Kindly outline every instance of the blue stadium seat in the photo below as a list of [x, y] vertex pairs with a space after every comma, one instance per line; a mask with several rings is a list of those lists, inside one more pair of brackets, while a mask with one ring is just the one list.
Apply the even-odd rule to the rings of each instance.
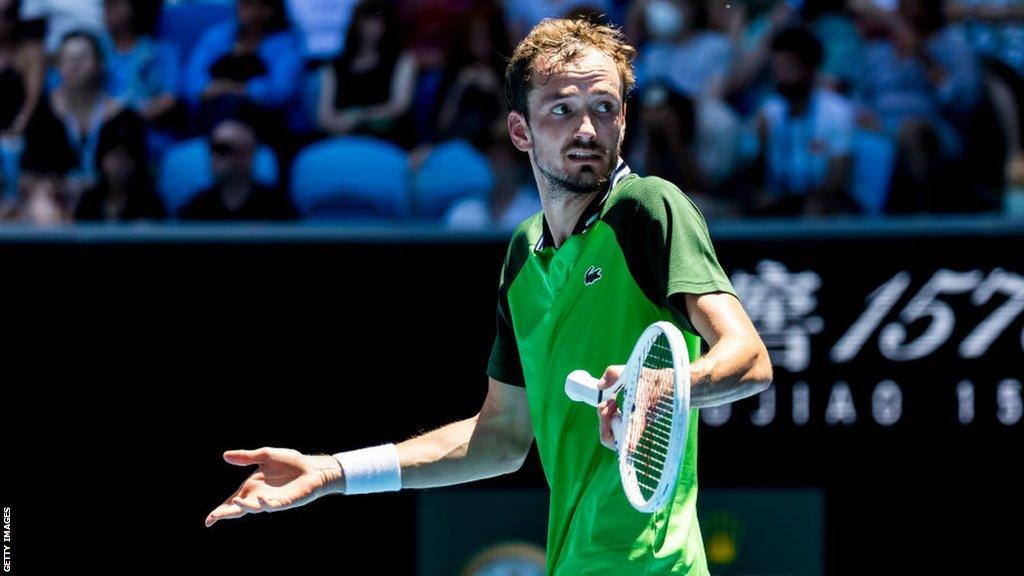
[[406, 152], [389, 142], [367, 136], [340, 136], [314, 143], [300, 152], [295, 159], [291, 174], [291, 192], [294, 204], [302, 217], [308, 219], [354, 219], [397, 218], [409, 215], [409, 174]]
[[439, 218], [454, 201], [468, 196], [489, 194], [495, 183], [495, 177], [486, 157], [466, 141], [461, 139], [441, 143], [433, 148], [416, 175], [414, 185], [414, 200], [418, 214], [428, 218]]
[[896, 145], [892, 138], [884, 134], [861, 130], [854, 134], [851, 185], [851, 194], [867, 215], [883, 215], [888, 198], [889, 190], [896, 158]]
[[[199, 192], [213, 184], [213, 177], [210, 166], [210, 151], [206, 138], [193, 138], [172, 145], [160, 161], [157, 172], [156, 183], [157, 190], [168, 212], [174, 215]], [[275, 154], [266, 146], [261, 144], [256, 153], [253, 170], [255, 180], [265, 185], [272, 186], [277, 185], [279, 178], [278, 164]]]
[[18, 196], [18, 181], [20, 173], [20, 160], [24, 145], [22, 141], [15, 145], [6, 145], [0, 142], [0, 200], [7, 196], [13, 199]]
[[234, 19], [236, 9], [233, 2], [190, 2], [166, 6], [162, 9], [157, 28], [157, 38], [176, 47], [179, 53], [180, 62], [187, 62], [192, 47], [196, 45], [203, 34], [210, 28], [218, 24]]

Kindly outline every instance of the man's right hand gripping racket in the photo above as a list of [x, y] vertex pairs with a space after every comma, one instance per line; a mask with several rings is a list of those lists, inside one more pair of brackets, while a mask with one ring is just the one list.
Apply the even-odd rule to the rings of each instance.
[[603, 390], [597, 388], [598, 380], [584, 370], [576, 370], [568, 375], [565, 387], [566, 393], [572, 400], [586, 403], [596, 407], [624, 389], [624, 398], [612, 426], [618, 454], [621, 479], [627, 499], [637, 510], [647, 513], [661, 510], [667, 503], [677, 479], [687, 440], [690, 397], [689, 364], [686, 343], [680, 331], [672, 323], [661, 321], [650, 325], [639, 338], [622, 373], [614, 386]]

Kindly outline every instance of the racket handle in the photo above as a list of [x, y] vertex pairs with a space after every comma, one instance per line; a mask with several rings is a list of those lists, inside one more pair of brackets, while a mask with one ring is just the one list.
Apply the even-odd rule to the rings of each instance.
[[599, 379], [593, 377], [585, 370], [575, 370], [568, 375], [565, 386], [565, 391], [568, 397], [574, 401], [587, 403], [592, 406], [597, 407], [608, 395], [604, 394], [605, 390], [599, 390], [597, 386]]

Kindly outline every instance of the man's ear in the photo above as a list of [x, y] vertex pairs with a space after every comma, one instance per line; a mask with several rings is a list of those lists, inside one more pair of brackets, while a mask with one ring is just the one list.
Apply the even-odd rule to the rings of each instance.
[[513, 144], [518, 150], [525, 152], [531, 150], [533, 147], [531, 134], [524, 116], [520, 113], [512, 110], [508, 115], [507, 121], [508, 131]]

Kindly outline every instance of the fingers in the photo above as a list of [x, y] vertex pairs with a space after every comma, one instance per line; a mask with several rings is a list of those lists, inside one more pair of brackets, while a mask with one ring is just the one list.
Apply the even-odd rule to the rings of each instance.
[[605, 446], [612, 450], [616, 450], [615, 440], [612, 427], [615, 415], [618, 410], [616, 400], [613, 398], [602, 404], [598, 409], [600, 433], [601, 443]]
[[223, 456], [225, 461], [232, 464], [242, 466], [261, 463], [266, 458], [267, 452], [267, 447], [254, 450], [231, 450], [224, 452]]
[[277, 497], [250, 494], [245, 497], [234, 495], [208, 515], [204, 524], [209, 527], [219, 520], [237, 518], [249, 514], [264, 512], [272, 512], [289, 508], [288, 503]]
[[216, 522], [223, 519], [229, 519], [241, 517], [247, 512], [239, 506], [231, 503], [226, 503], [220, 505], [215, 509], [206, 517], [205, 522], [206, 527], [210, 527]]
[[624, 365], [612, 365], [606, 369], [601, 379], [598, 381], [597, 386], [600, 389], [604, 389], [612, 387], [618, 380], [624, 368]]
[[235, 497], [232, 501], [232, 503], [240, 507], [247, 513], [258, 513], [264, 511], [261, 501], [256, 496], [249, 496], [245, 498]]

